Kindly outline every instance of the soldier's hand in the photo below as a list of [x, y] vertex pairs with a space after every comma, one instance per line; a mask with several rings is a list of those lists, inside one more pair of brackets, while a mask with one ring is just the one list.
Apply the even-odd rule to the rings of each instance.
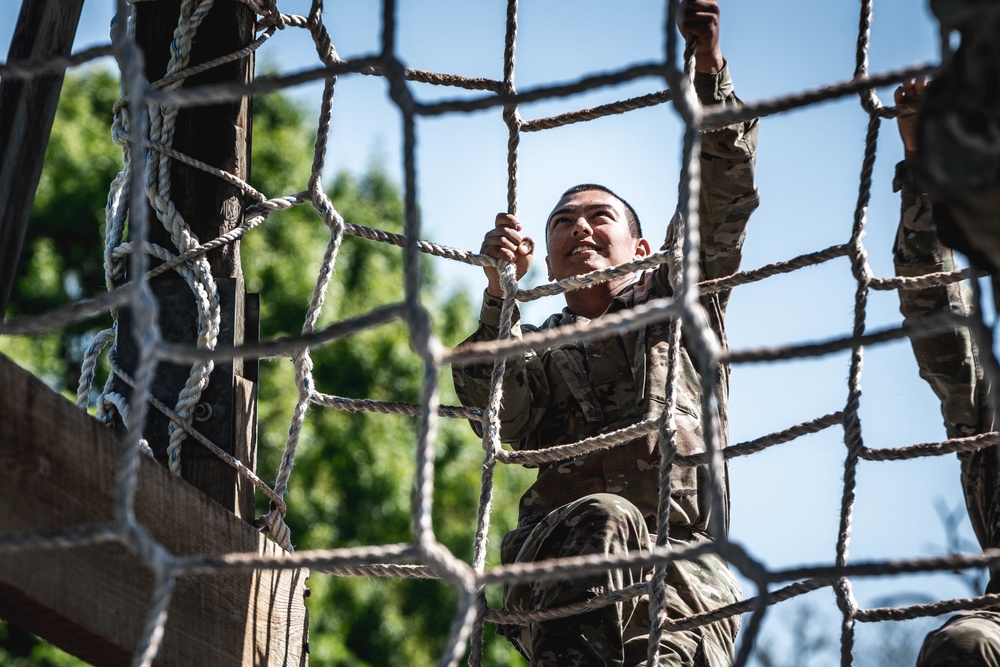
[[[897, 123], [903, 144], [906, 162], [910, 162], [915, 158], [918, 148], [916, 108], [912, 106], [904, 111], [906, 112], [897, 117]], [[928, 84], [928, 80], [925, 76], [902, 84], [895, 90], [894, 97], [896, 105], [919, 105]]]
[[717, 0], [685, 0], [683, 18], [680, 28], [682, 35], [687, 38], [692, 37], [696, 40], [695, 51], [695, 68], [697, 72], [713, 74], [718, 73], [724, 66], [725, 62], [721, 52], [719, 37], [720, 29], [720, 8]]
[[[501, 213], [496, 216], [495, 227], [485, 235], [480, 252], [485, 255], [502, 261], [515, 263], [517, 280], [522, 278], [529, 269], [533, 257], [534, 243], [531, 238], [521, 235], [521, 224], [514, 216], [506, 213]], [[489, 282], [486, 292], [500, 298], [503, 294], [498, 271], [492, 267], [483, 267]]]

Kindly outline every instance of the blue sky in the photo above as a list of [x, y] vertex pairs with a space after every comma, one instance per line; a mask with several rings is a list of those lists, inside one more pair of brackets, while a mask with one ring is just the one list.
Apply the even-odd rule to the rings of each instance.
[[[758, 178], [762, 203], [751, 222], [742, 268], [749, 269], [848, 241], [857, 197], [867, 118], [855, 96], [763, 119], [760, 131]], [[520, 145], [519, 215], [529, 232], [541, 236], [541, 224], [561, 190], [578, 182], [600, 182], [623, 194], [640, 213], [648, 237], [658, 245], [675, 204], [682, 128], [669, 104], [522, 137]], [[829, 563], [834, 560], [844, 454], [841, 430], [832, 429], [732, 463], [732, 537], [769, 566]], [[858, 2], [756, 2], [723, 2], [722, 45], [741, 99], [752, 102], [844, 81], [853, 76], [860, 6]], [[506, 209], [506, 130], [497, 108], [469, 114], [418, 119], [418, 188], [426, 239], [475, 251], [497, 212]], [[549, 0], [521, 3], [515, 84], [522, 89], [659, 59], [664, 49], [662, 2]], [[933, 504], [942, 501], [953, 507], [962, 501], [957, 460], [950, 456], [905, 463], [861, 463], [851, 559], [904, 558], [939, 554], [944, 535]], [[847, 259], [842, 259], [736, 290], [729, 306], [728, 334], [733, 349], [818, 340], [846, 334], [851, 330], [854, 286]], [[734, 367], [731, 389], [731, 443], [745, 441], [843, 408], [847, 396], [848, 354], [842, 353], [821, 359]], [[400, 1], [397, 55], [411, 68], [498, 79], [502, 76], [505, 11], [504, 2]], [[865, 444], [875, 447], [893, 447], [945, 439], [937, 401], [918, 375], [907, 341], [867, 349], [861, 413]], [[400, 118], [381, 79], [343, 75], [338, 83], [327, 171], [362, 171], [376, 155], [401, 179]], [[869, 69], [878, 72], [938, 59], [937, 27], [924, 1], [876, 1]], [[892, 171], [902, 152], [894, 122], [883, 122], [865, 240], [876, 277], [892, 275], [891, 248], [900, 206], [891, 188]], [[379, 50], [381, 5], [371, 1], [327, 4], [326, 23], [342, 58], [370, 54]], [[969, 594], [951, 575], [937, 575], [896, 580], [856, 580], [854, 589], [862, 606], [876, 605], [884, 595], [919, 594], [941, 599]], [[662, 90], [663, 82], [649, 77], [629, 84], [520, 108], [526, 120]], [[260, 51], [257, 62], [291, 72], [318, 64], [306, 32], [286, 29]], [[113, 1], [87, 0], [76, 48], [106, 42]], [[479, 268], [434, 260], [443, 284], [478, 295], [486, 283]], [[899, 323], [896, 294], [873, 293], [869, 298], [868, 328]], [[5, 0], [0, 11], [0, 48], [7, 49], [17, 3]], [[319, 83], [296, 88], [290, 93], [318, 114]], [[525, 318], [534, 322], [562, 305], [557, 297], [525, 308]], [[424, 101], [467, 95], [413, 83], [414, 94]], [[836, 613], [829, 590], [808, 596], [825, 613]], [[285, 12], [306, 13], [309, 2], [279, 2]], [[780, 614], [766, 630], [780, 642]], [[545, 281], [542, 270], [523, 280], [528, 287]], [[877, 91], [884, 104], [892, 104], [892, 88]], [[966, 520], [962, 535], [974, 539]]]

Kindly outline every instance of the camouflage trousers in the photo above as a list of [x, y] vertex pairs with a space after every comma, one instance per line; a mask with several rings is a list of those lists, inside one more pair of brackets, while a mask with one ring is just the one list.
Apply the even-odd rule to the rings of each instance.
[[940, 628], [928, 634], [924, 642], [917, 660], [917, 667], [1000, 667], [1000, 613], [984, 610], [959, 613], [952, 617]]
[[[571, 617], [521, 626], [501, 626], [500, 630], [535, 667], [601, 666], [634, 667], [646, 664], [650, 625], [648, 599], [645, 595]], [[555, 510], [536, 525], [508, 533], [501, 550], [504, 563], [531, 562], [568, 556], [597, 555], [618, 556], [650, 547], [650, 535], [641, 512], [628, 500], [613, 494], [593, 494]], [[668, 568], [666, 610], [674, 618], [713, 609], [740, 600], [740, 587], [723, 560], [712, 553], [689, 561], [671, 564]], [[505, 588], [504, 605], [507, 610], [530, 611], [575, 604], [652, 578], [652, 568], [615, 569], [580, 577], [564, 576], [551, 581], [514, 583]], [[732, 664], [739, 619], [738, 615], [700, 628], [662, 634], [659, 665], [674, 667], [727, 667]], [[671, 544], [684, 545], [689, 543], [671, 539]]]

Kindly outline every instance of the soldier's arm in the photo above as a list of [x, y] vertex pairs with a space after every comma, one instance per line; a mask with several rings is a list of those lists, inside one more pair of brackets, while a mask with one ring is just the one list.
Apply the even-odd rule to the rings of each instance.
[[[894, 94], [896, 105], [903, 113], [896, 120], [904, 150], [905, 159], [897, 165], [893, 186], [901, 196], [901, 215], [893, 250], [895, 268], [898, 276], [917, 276], [929, 273], [955, 270], [955, 254], [941, 243], [930, 200], [916, 181], [913, 168], [918, 150], [917, 117], [914, 109], [921, 101], [927, 85], [925, 77], [911, 80], [898, 87]], [[921, 374], [941, 401], [942, 414], [949, 437], [966, 436], [981, 432], [982, 422], [981, 375], [974, 345], [969, 330], [963, 327], [948, 332], [912, 338], [912, 344]], [[957, 315], [967, 315], [971, 309], [971, 294], [964, 282], [940, 286], [899, 290], [900, 308], [905, 322], [914, 322], [933, 313], [948, 312]]]
[[[739, 269], [748, 220], [759, 204], [759, 195], [754, 179], [758, 129], [758, 121], [754, 119], [703, 133], [700, 162], [702, 175], [700, 202], [701, 261], [704, 280], [731, 275]], [[707, 106], [739, 106], [743, 103], [736, 97], [727, 67], [714, 79], [696, 74], [695, 87], [701, 101]]]
[[[975, 345], [967, 328], [962, 327], [948, 332], [910, 339], [921, 374], [940, 400], [943, 419], [949, 438], [969, 436], [996, 430], [990, 404], [988, 383], [983, 379]], [[916, 114], [898, 117], [898, 125], [906, 159], [897, 165], [893, 188], [901, 194], [901, 216], [893, 250], [897, 276], [916, 276], [934, 272], [955, 270], [956, 264], [953, 252], [941, 243], [930, 200], [914, 178], [913, 167], [917, 153]], [[971, 523], [981, 545], [985, 548], [1000, 546], [1000, 499], [997, 495], [1000, 472], [997, 447], [960, 453], [962, 488]], [[905, 321], [914, 322], [933, 313], [948, 312], [963, 316], [971, 311], [971, 292], [964, 282], [918, 289], [899, 290], [900, 309]], [[919, 103], [927, 84], [926, 79], [916, 79], [901, 85], [895, 92], [896, 106]], [[994, 570], [987, 592], [1000, 592], [1000, 580]]]
[[[703, 133], [700, 156], [701, 188], [699, 205], [701, 245], [700, 261], [703, 280], [730, 275], [738, 270], [747, 221], [760, 202], [754, 179], [758, 121], [754, 119]], [[694, 88], [701, 104], [707, 108], [740, 106], [720, 45], [721, 14], [718, 0], [686, 0], [680, 32], [694, 43]], [[677, 232], [675, 219], [668, 228], [665, 247], [671, 247]], [[724, 309], [728, 293], [720, 296], [720, 306]], [[668, 268], [661, 269], [661, 280], [666, 280]]]
[[[538, 424], [548, 404], [549, 396], [548, 384], [539, 358], [531, 351], [524, 355], [506, 360], [503, 382], [503, 397], [500, 415], [501, 421], [501, 441], [506, 442], [515, 442], [527, 436]], [[490, 361], [452, 367], [452, 375], [457, 395], [464, 406], [483, 408], [487, 407], [492, 381], [494, 362]], [[472, 342], [495, 341], [498, 336], [502, 299], [493, 296], [486, 292], [481, 310], [479, 327], [463, 344]], [[521, 326], [518, 312], [515, 308], [511, 337], [521, 337]], [[483, 431], [481, 422], [471, 421], [472, 425], [477, 434], [482, 435]]]
[[[754, 179], [758, 121], [754, 119], [703, 133], [700, 158], [701, 184], [699, 207], [701, 246], [701, 267], [703, 280], [731, 275], [738, 270], [749, 217], [759, 204], [759, 195]], [[742, 104], [735, 94], [727, 64], [717, 74], [695, 73], [695, 88], [699, 99], [705, 107], [736, 106]], [[668, 229], [665, 247], [670, 247], [679, 231], [674, 220]]]
[[[912, 345], [921, 375], [929, 384], [940, 400], [943, 418], [949, 438], [976, 434], [980, 418], [976, 393], [980, 375], [973, 342], [968, 328], [962, 327], [950, 331], [912, 338]], [[894, 261], [897, 275], [910, 277], [956, 269], [954, 254], [939, 241], [929, 200], [917, 187], [906, 161], [898, 165], [894, 186], [901, 194], [901, 217], [893, 249]], [[964, 315], [970, 313], [971, 295], [964, 281], [947, 285], [899, 290], [900, 310], [905, 322], [914, 322], [931, 314], [943, 312]]]
[[[501, 415], [501, 439], [506, 442], [512, 442], [520, 439], [534, 428], [548, 401], [548, 387], [540, 363], [532, 352], [528, 352], [522, 357], [509, 359], [505, 366]], [[532, 261], [534, 246], [532, 239], [522, 234], [522, 226], [515, 216], [507, 213], [498, 213], [493, 227], [485, 233], [480, 253], [503, 262], [513, 262], [516, 266], [516, 276], [519, 280], [527, 271]], [[458, 397], [465, 406], [485, 408], [488, 404], [494, 364], [490, 362], [453, 367], [452, 375]], [[495, 267], [485, 266], [488, 286], [485, 291], [478, 329], [463, 343], [494, 341], [498, 339], [503, 293], [499, 272]], [[511, 337], [520, 337], [521, 328], [519, 312], [515, 306]], [[472, 420], [472, 426], [481, 437], [483, 432], [482, 423]]]
[[[975, 345], [967, 328], [963, 327], [946, 332], [910, 338], [921, 375], [939, 398], [943, 420], [949, 438], [970, 436], [995, 430], [990, 404], [988, 384], [982, 376]], [[901, 218], [894, 246], [894, 260], [898, 276], [915, 276], [956, 269], [954, 254], [939, 241], [929, 200], [915, 184], [911, 171], [905, 161], [898, 164], [894, 187], [901, 192], [902, 204]], [[999, 451], [996, 446], [960, 454], [962, 489], [971, 524], [983, 549], [1000, 546], [1000, 499], [996, 482], [1000, 478]], [[899, 290], [900, 310], [907, 322], [916, 321], [933, 313], [946, 312], [963, 315], [971, 310], [971, 293], [963, 281], [943, 286]], [[987, 592], [1000, 592], [1000, 580], [994, 570]]]

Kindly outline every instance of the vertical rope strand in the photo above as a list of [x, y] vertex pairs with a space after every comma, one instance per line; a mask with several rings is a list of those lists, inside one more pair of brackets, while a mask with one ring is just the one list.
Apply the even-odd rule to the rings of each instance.
[[[503, 379], [506, 368], [506, 358], [497, 358], [491, 376], [491, 388], [483, 418], [484, 430], [483, 442], [484, 456], [474, 549], [473, 569], [478, 573], [484, 570], [493, 494], [494, 474], [497, 455], [501, 447], [500, 434], [500, 412], [503, 396]], [[504, 106], [502, 117], [508, 129], [507, 162], [507, 195], [508, 213], [518, 216], [518, 152], [521, 124], [518, 105]], [[503, 90], [505, 94], [515, 94], [515, 64], [518, 0], [508, 0], [507, 4], [503, 68]], [[503, 299], [500, 316], [498, 340], [507, 340], [510, 336], [515, 306], [514, 297], [517, 291], [516, 268], [514, 264], [506, 263], [499, 267]], [[471, 637], [470, 667], [479, 667], [483, 659], [484, 614], [486, 610], [485, 590], [480, 590]]]
[[[156, 371], [156, 350], [161, 340], [158, 322], [158, 305], [146, 279], [147, 257], [143, 252], [131, 253], [129, 269], [133, 280], [138, 281], [136, 316], [133, 321], [133, 334], [140, 343], [135, 372], [136, 385], [131, 396], [135, 406], [131, 412], [132, 418], [128, 424], [120, 467], [116, 479], [116, 520], [122, 530], [135, 526], [134, 499], [138, 481], [139, 456], [151, 385]], [[123, 88], [136, 105], [130, 128], [129, 181], [134, 184], [142, 182], [144, 172], [143, 145], [148, 127], [148, 115], [140, 101], [149, 87], [144, 75], [145, 64], [142, 52], [126, 29], [126, 23], [118, 21], [113, 34], [115, 56], [122, 74]], [[148, 213], [141, 188], [130, 187], [130, 232], [135, 243], [141, 246], [146, 242], [148, 231]], [[127, 16], [131, 12], [125, 0], [118, 0], [118, 17]]]
[[[656, 547], [665, 547], [669, 545], [670, 526], [669, 521], [671, 502], [671, 476], [677, 451], [675, 410], [676, 406], [676, 386], [678, 379], [681, 337], [681, 322], [675, 319], [670, 325], [668, 336], [668, 355], [665, 403], [660, 418], [658, 445], [660, 456], [659, 479], [659, 497], [658, 501]], [[659, 665], [659, 649], [664, 630], [664, 623], [668, 616], [666, 608], [667, 590], [666, 578], [668, 566], [659, 563], [654, 567], [649, 596], [650, 631], [647, 653], [647, 665]]]
[[[873, 0], [862, 0], [861, 4], [858, 37], [856, 47], [856, 65], [854, 74], [855, 78], [867, 77], [869, 70], [869, 52], [873, 15]], [[873, 87], [860, 92], [860, 100], [863, 108], [868, 114], [876, 113], [882, 106]]]
[[[861, 392], [861, 375], [863, 367], [863, 348], [859, 346], [852, 351], [849, 378], [848, 398], [845, 408], [845, 441], [847, 452], [845, 463], [843, 492], [836, 562], [839, 567], [847, 566], [848, 560], [854, 503], [856, 496], [856, 474], [863, 442], [859, 412]], [[855, 301], [853, 335], [859, 337], [865, 333], [865, 316], [871, 272], [863, 242], [880, 122], [879, 116], [873, 114], [870, 118], [866, 138], [865, 150], [850, 246], [852, 272], [857, 282]], [[857, 610], [857, 604], [853, 597], [850, 581], [846, 578], [841, 578], [836, 588], [838, 603], [843, 614], [842, 633], [842, 665], [849, 667], [852, 663], [854, 614]]]

